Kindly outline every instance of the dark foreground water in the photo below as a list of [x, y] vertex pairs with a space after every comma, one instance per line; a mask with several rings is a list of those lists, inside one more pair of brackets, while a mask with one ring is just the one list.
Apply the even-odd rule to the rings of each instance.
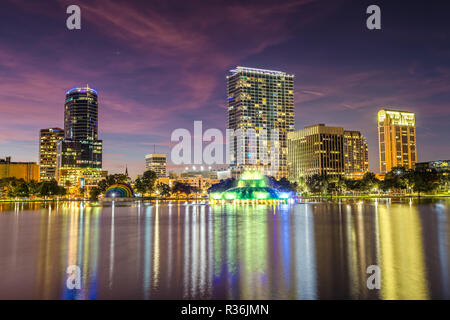
[[[299, 299], [450, 299], [450, 199], [437, 199], [432, 201], [392, 200], [373, 200], [367, 201], [345, 200], [334, 202], [271, 206], [261, 205], [226, 205], [133, 203], [101, 206], [95, 203], [65, 202], [50, 204], [0, 203], [0, 299]], [[367, 268], [371, 265], [379, 265], [381, 273], [381, 289], [367, 289]], [[67, 268], [72, 265], [79, 266], [81, 273], [81, 290], [67, 288]]]

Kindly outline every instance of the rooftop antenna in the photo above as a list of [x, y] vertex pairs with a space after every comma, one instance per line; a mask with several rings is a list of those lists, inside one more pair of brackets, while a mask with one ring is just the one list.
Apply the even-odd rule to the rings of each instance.
[[156, 144], [154, 144], [154, 145], [154, 153], [157, 153], [155, 152]]

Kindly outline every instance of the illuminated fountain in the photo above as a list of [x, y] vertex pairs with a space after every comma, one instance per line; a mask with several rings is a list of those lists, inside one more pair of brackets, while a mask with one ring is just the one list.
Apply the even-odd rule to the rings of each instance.
[[268, 186], [267, 178], [264, 175], [257, 171], [246, 171], [241, 176], [236, 187], [231, 188], [223, 192], [211, 192], [210, 197], [211, 202], [214, 203], [229, 201], [241, 203], [242, 202], [246, 203], [251, 202], [264, 203], [285, 202], [292, 197], [292, 192], [283, 192]]
[[107, 188], [106, 192], [105, 193], [106, 198], [134, 198], [134, 192], [131, 186], [127, 184], [123, 183], [116, 183], [118, 184], [114, 184]]

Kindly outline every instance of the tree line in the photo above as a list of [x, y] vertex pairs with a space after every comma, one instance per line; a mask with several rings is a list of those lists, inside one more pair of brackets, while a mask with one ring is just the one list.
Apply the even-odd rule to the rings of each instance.
[[100, 194], [104, 194], [111, 185], [119, 183], [123, 183], [132, 184], [136, 193], [142, 196], [156, 194], [161, 197], [167, 198], [173, 196], [188, 196], [200, 192], [199, 188], [190, 185], [177, 180], [172, 186], [164, 183], [155, 183], [158, 178], [156, 173], [151, 170], [147, 170], [140, 176], [139, 176], [132, 182], [128, 176], [124, 174], [115, 174], [109, 175], [104, 179], [99, 182], [98, 186], [91, 189], [89, 195], [92, 200], [97, 199]]
[[449, 176], [445, 174], [434, 171], [427, 171], [406, 169], [403, 167], [395, 167], [385, 175], [384, 180], [379, 180], [373, 172], [367, 172], [361, 180], [348, 179], [342, 176], [313, 175], [304, 179], [300, 179], [297, 183], [297, 191], [315, 194], [333, 194], [354, 193], [375, 193], [380, 192], [409, 193], [416, 192], [419, 196], [423, 193], [434, 193], [440, 191], [448, 191], [450, 183]]
[[37, 197], [64, 196], [67, 192], [66, 188], [59, 186], [56, 180], [45, 181], [39, 182], [33, 180], [28, 182], [23, 179], [18, 179], [14, 177], [10, 177], [6, 178], [0, 179], [0, 194], [2, 198], [13, 198], [22, 197], [20, 198]]

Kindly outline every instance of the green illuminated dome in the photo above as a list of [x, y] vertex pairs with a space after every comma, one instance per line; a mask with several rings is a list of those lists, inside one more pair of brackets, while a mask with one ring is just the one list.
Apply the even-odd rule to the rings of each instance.
[[211, 200], [271, 200], [286, 199], [290, 197], [290, 194], [282, 192], [268, 186], [266, 177], [259, 172], [255, 171], [247, 171], [242, 174], [237, 184], [237, 187], [231, 188], [223, 192], [215, 192], [210, 194]]

